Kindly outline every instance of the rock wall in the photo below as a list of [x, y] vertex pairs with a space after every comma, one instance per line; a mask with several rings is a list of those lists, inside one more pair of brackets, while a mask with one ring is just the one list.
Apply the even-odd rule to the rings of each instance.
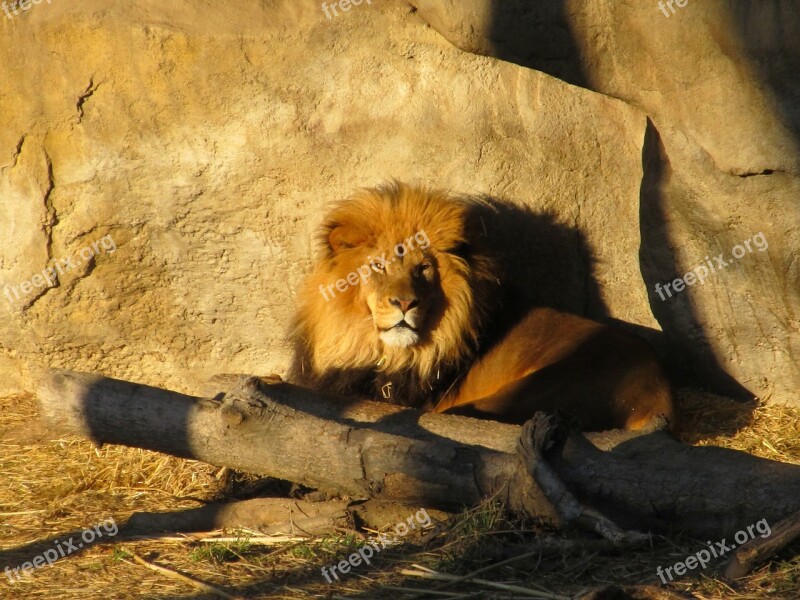
[[[0, 21], [0, 289], [0, 394], [31, 387], [31, 368], [41, 365], [92, 371], [193, 393], [203, 379], [217, 372], [286, 373], [290, 350], [286, 336], [296, 288], [314, 256], [314, 234], [326, 205], [357, 188], [393, 177], [492, 196], [549, 217], [536, 221], [520, 247], [520, 275], [535, 273], [537, 292], [544, 300], [570, 310], [664, 330], [667, 354], [685, 356], [703, 382], [721, 387], [730, 376], [755, 394], [797, 402], [798, 310], [798, 155], [792, 128], [781, 119], [780, 103], [753, 69], [731, 63], [736, 32], [729, 23], [695, 34], [704, 40], [701, 53], [680, 56], [680, 80], [652, 38], [647, 61], [639, 62], [640, 45], [653, 28], [629, 15], [623, 19], [611, 0], [550, 14], [547, 18], [569, 20], [572, 33], [562, 40], [582, 62], [548, 58], [565, 80], [585, 69], [595, 78], [574, 86], [524, 63], [477, 55], [457, 31], [467, 31], [491, 55], [498, 11], [487, 1], [462, 14], [454, 3], [363, 2], [328, 18], [317, 1], [232, 2], [83, 1], [40, 3]], [[662, 302], [653, 289], [761, 231], [769, 243], [706, 280]], [[662, 29], [679, 18], [653, 15]], [[729, 74], [702, 84], [715, 68]]]
[[[693, 373], [699, 384], [734, 394], [740, 386], [767, 399], [800, 403], [800, 265], [795, 258], [800, 247], [800, 83], [800, 14], [791, 0], [756, 3], [739, 0], [622, 3], [614, 0], [568, 0], [543, 3], [530, 0], [484, 1], [414, 0], [421, 16], [455, 45], [469, 52], [495, 56], [550, 73], [572, 83], [623, 100], [643, 111], [650, 121], [648, 141], [643, 147], [644, 174], [641, 197], [641, 249], [639, 258], [653, 313], [666, 336], [665, 354], [674, 362], [685, 356], [680, 371]], [[656, 288], [708, 263], [720, 271], [671, 297]], [[736, 257], [743, 243], [760, 234], [768, 248]]]

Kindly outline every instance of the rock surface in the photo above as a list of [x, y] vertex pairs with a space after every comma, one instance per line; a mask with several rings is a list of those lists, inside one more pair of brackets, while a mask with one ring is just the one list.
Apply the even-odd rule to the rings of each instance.
[[[450, 43], [491, 55], [491, 3], [417, 2], [418, 12], [402, 2], [363, 3], [328, 19], [317, 2], [291, 0], [251, 3], [81, 1], [37, 4], [0, 24], [0, 291], [0, 395], [31, 387], [31, 369], [41, 365], [89, 371], [193, 393], [214, 372], [286, 373], [290, 352], [287, 334], [296, 287], [313, 260], [315, 232], [327, 204], [356, 188], [395, 178], [497, 197], [539, 214], [514, 230], [521, 265], [516, 276], [547, 303], [595, 317], [610, 317], [666, 332], [668, 354], [686, 356], [702, 382], [721, 387], [729, 375], [757, 395], [799, 403], [798, 268], [798, 155], [791, 119], [781, 119], [782, 93], [768, 96], [768, 84], [731, 58], [735, 32], [727, 22], [673, 34], [678, 17], [615, 9], [611, 0], [547, 15], [547, 19], [574, 18], [573, 34], [547, 43], [566, 46], [545, 61], [566, 80], [583, 69], [592, 76], [579, 88], [525, 65], [464, 52]], [[687, 290], [662, 302], [653, 289], [760, 232], [769, 243]], [[670, 61], [668, 44], [689, 44]], [[765, 19], [756, 40], [773, 39]], [[45, 269], [55, 259], [62, 268], [56, 277]], [[586, 62], [569, 63], [572, 45]]]
[[[572, 83], [623, 100], [645, 112], [652, 124], [643, 151], [644, 175], [641, 199], [641, 268], [650, 296], [652, 310], [668, 342], [665, 347], [668, 357], [686, 357], [682, 370], [695, 373], [698, 383], [734, 394], [740, 385], [761, 396], [800, 405], [800, 265], [796, 258], [800, 243], [800, 84], [800, 14], [791, 0], [758, 3], [724, 0], [674, 3], [565, 0], [545, 3], [530, 0], [490, 1], [413, 0], [421, 16], [457, 46], [469, 52], [495, 56], [550, 73]], [[662, 300], [655, 288], [711, 261], [713, 267], [720, 252], [726, 266], [700, 284]], [[746, 251], [740, 259], [730, 260], [738, 245], [762, 233], [767, 250]]]

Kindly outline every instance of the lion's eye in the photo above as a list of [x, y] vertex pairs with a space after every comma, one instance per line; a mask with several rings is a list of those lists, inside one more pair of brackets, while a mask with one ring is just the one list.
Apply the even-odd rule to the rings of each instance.
[[417, 271], [416, 273], [417, 277], [425, 277], [430, 275], [432, 271], [432, 265], [428, 263], [422, 263], [417, 267]]

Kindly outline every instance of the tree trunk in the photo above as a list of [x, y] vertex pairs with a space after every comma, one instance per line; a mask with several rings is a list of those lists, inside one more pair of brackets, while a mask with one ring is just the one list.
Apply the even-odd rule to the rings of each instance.
[[[55, 370], [43, 379], [39, 394], [42, 416], [60, 433], [78, 434], [98, 442], [135, 446], [287, 480], [354, 498], [375, 498], [448, 508], [473, 505], [497, 493], [514, 513], [560, 525], [560, 517], [530, 474], [536, 472], [528, 453], [518, 451], [522, 427], [449, 415], [425, 413], [374, 402], [347, 402], [324, 399], [314, 392], [284, 383], [267, 385], [254, 378], [241, 378], [231, 390], [212, 399], [200, 399], [178, 393], [89, 374]], [[685, 446], [663, 431], [623, 441], [607, 452], [596, 447], [609, 436], [572, 434], [555, 440], [542, 456], [548, 466], [581, 502], [592, 506], [624, 527], [658, 531], [678, 528], [698, 537], [721, 538], [762, 519], [774, 524], [800, 508], [800, 466], [774, 462], [729, 449]]]

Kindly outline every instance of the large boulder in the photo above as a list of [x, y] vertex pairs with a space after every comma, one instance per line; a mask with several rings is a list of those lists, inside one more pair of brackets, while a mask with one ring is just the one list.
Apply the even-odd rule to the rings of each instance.
[[[666, 355], [674, 360], [684, 357], [683, 372], [693, 372], [699, 384], [733, 393], [744, 388], [763, 397], [800, 404], [800, 263], [795, 259], [800, 245], [800, 79], [800, 15], [793, 0], [754, 3], [734, 0], [679, 0], [630, 3], [613, 0], [566, 0], [552, 3], [532, 0], [412, 0], [420, 15], [456, 46], [473, 53], [494, 56], [550, 73], [572, 83], [625, 101], [648, 114], [648, 141], [643, 148], [644, 175], [641, 198], [641, 268], [650, 296], [652, 310], [666, 336]], [[660, 287], [696, 269], [702, 276], [704, 265], [711, 275], [673, 295]]]
[[[794, 148], [786, 146], [783, 162], [744, 163], [742, 174], [729, 174], [717, 166], [746, 155], [720, 142], [718, 156], [697, 152], [699, 138], [708, 134], [687, 124], [662, 126], [663, 116], [638, 102], [574, 86], [522, 64], [461, 52], [402, 2], [361, 3], [328, 18], [318, 2], [290, 0], [255, 3], [86, 1], [40, 4], [0, 22], [0, 111], [5, 121], [0, 133], [0, 312], [0, 394], [30, 387], [31, 367], [45, 365], [88, 371], [193, 392], [214, 372], [286, 373], [291, 349], [287, 337], [296, 287], [313, 260], [315, 232], [327, 204], [356, 188], [394, 177], [508, 200], [527, 220], [513, 225], [520, 267], [515, 276], [545, 302], [596, 317], [616, 318], [650, 329], [662, 327], [681, 353], [695, 349], [698, 372], [719, 383], [727, 372], [753, 392], [790, 399], [800, 379], [796, 365], [797, 291], [791, 285], [799, 267], [790, 254], [797, 246], [797, 208], [787, 200], [796, 188]], [[662, 302], [653, 288], [762, 231], [769, 250], [755, 251], [706, 281]], [[754, 169], [774, 174], [742, 178]], [[733, 93], [719, 89], [720, 103]]]

